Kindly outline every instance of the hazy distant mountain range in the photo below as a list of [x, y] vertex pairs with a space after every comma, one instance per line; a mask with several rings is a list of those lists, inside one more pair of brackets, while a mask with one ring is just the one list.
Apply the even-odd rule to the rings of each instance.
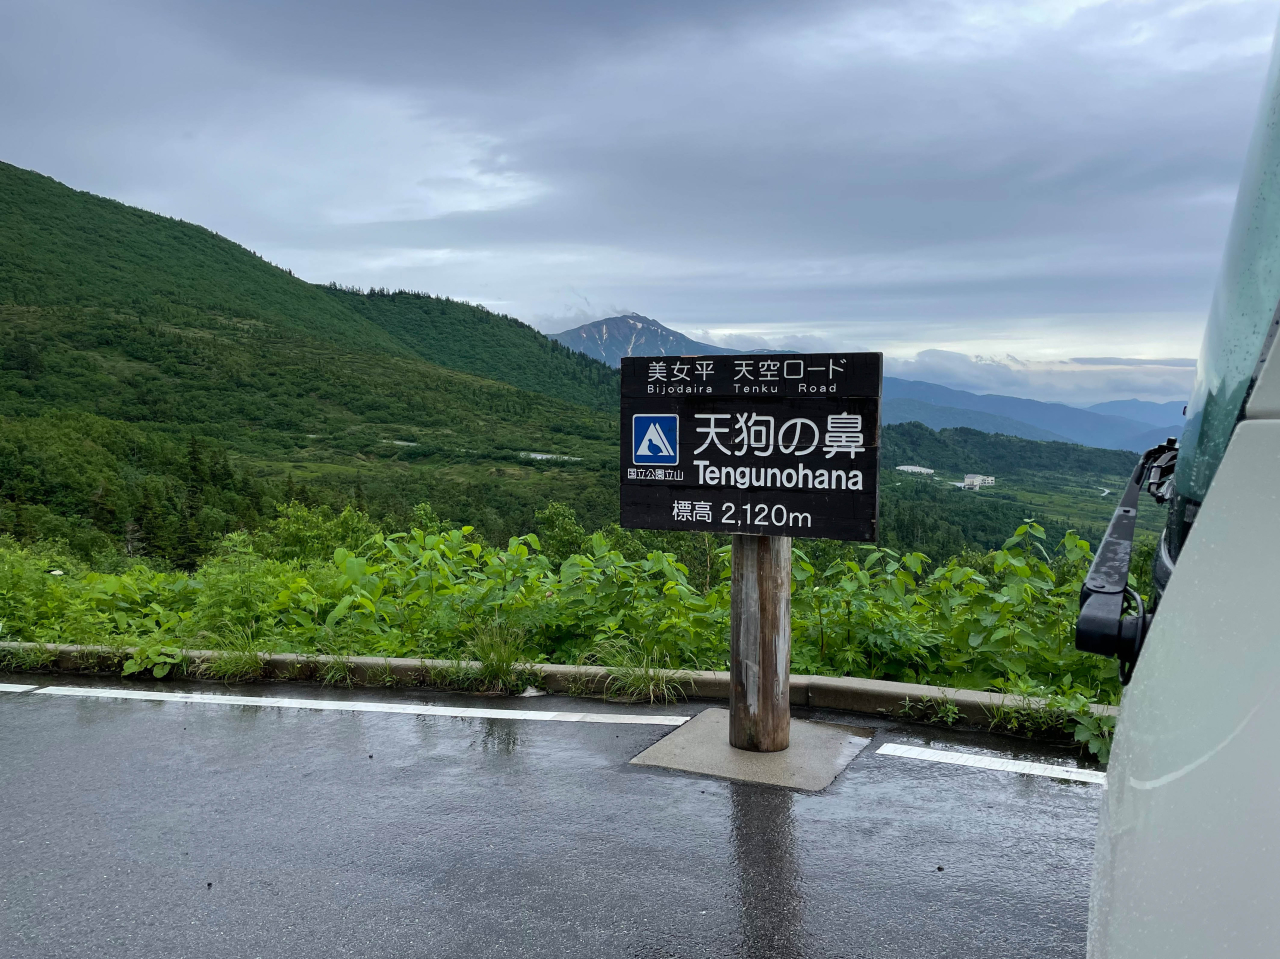
[[[935, 429], [945, 426], [968, 426], [988, 432], [999, 432], [1035, 439], [1058, 439], [1103, 448], [1144, 450], [1172, 435], [1181, 435], [1181, 404], [1162, 404], [1122, 401], [1123, 408], [1142, 413], [1143, 419], [1111, 414], [1107, 410], [1113, 404], [1098, 404], [1098, 408], [1082, 409], [1065, 405], [994, 394], [977, 394], [925, 382], [885, 377], [883, 422], [918, 420]], [[966, 414], [973, 418], [967, 422], [957, 422], [957, 417]], [[944, 413], [923, 409], [927, 404]], [[1176, 407], [1176, 413], [1169, 411], [1168, 406]]]
[[1088, 408], [1096, 412], [1124, 417], [1156, 426], [1160, 426], [1169, 423], [1181, 423], [1185, 402], [1179, 401], [1160, 403], [1131, 399], [1105, 402], [1092, 405]]
[[[933, 429], [962, 427], [1038, 440], [1064, 441], [1105, 448], [1143, 451], [1170, 436], [1181, 435], [1183, 403], [1154, 403], [1135, 399], [1103, 402], [1086, 409], [996, 394], [977, 394], [925, 382], [885, 377], [882, 422], [891, 423], [918, 421]], [[599, 320], [552, 336], [554, 340], [618, 368], [622, 356], [653, 355], [736, 354], [744, 351], [701, 343], [640, 314], [632, 313]]]

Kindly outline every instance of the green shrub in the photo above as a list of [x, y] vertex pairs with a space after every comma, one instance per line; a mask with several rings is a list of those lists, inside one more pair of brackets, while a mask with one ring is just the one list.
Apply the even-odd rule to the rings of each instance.
[[141, 672], [150, 671], [155, 679], [161, 679], [170, 673], [174, 666], [181, 666], [185, 664], [185, 658], [180, 648], [169, 646], [155, 645], [138, 648], [123, 666], [122, 675], [127, 676]]
[[540, 539], [544, 553], [554, 566], [559, 566], [572, 555], [583, 552], [588, 539], [586, 532], [578, 522], [573, 509], [561, 503], [553, 502], [534, 514], [541, 534]]
[[349, 506], [336, 514], [329, 506], [323, 505], [312, 508], [296, 502], [277, 507], [277, 516], [266, 528], [253, 536], [253, 549], [260, 554], [284, 561], [293, 560], [311, 562], [331, 557], [335, 549], [359, 550], [370, 538], [380, 531], [366, 514]]

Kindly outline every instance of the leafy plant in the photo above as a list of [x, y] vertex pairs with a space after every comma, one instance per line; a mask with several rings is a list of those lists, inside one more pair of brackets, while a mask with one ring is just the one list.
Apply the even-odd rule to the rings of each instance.
[[552, 501], [542, 510], [535, 513], [535, 519], [541, 530], [540, 540], [544, 546], [544, 553], [553, 565], [558, 566], [574, 554], [582, 553], [588, 540], [586, 532], [578, 522], [574, 511], [564, 504]]
[[1077, 717], [1074, 735], [1076, 741], [1084, 743], [1090, 752], [1103, 764], [1109, 763], [1116, 717], [1083, 713]]
[[908, 699], [903, 701], [900, 716], [919, 722], [950, 726], [962, 720], [962, 715], [955, 702], [945, 698], [926, 697], [914, 700]]
[[1090, 697], [1080, 690], [1054, 691], [1032, 685], [1024, 681], [1004, 684], [1015, 693], [1013, 702], [990, 710], [990, 728], [1004, 732], [1032, 736], [1053, 734], [1079, 742], [1103, 764], [1109, 762], [1111, 739], [1115, 724], [1115, 717], [1094, 714]]
[[164, 678], [174, 667], [185, 664], [185, 658], [181, 649], [176, 647], [159, 645], [139, 647], [123, 665], [122, 675], [127, 676], [149, 670], [155, 679]]

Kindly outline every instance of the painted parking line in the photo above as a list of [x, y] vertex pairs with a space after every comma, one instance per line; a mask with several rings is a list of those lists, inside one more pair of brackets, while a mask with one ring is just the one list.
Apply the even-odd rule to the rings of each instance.
[[27, 685], [0, 683], [0, 692], [24, 692], [36, 689], [37, 687], [33, 685]]
[[1106, 773], [1096, 770], [1090, 770], [966, 753], [938, 750], [899, 744], [891, 743], [880, 746], [876, 753], [905, 758], [1011, 772], [1106, 785]]
[[366, 712], [469, 718], [500, 719], [537, 721], [679, 726], [688, 721], [688, 716], [574, 712], [460, 707], [423, 704], [355, 701], [318, 700], [197, 693], [157, 692], [111, 688], [54, 686], [37, 689], [35, 695], [102, 698], [184, 703]]

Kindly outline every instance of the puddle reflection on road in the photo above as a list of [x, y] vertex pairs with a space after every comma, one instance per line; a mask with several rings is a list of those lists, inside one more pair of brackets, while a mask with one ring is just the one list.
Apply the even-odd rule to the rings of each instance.
[[786, 959], [802, 954], [802, 903], [791, 791], [733, 784], [731, 812], [734, 859], [738, 872], [739, 913], [744, 951], [742, 955], [751, 959]]

